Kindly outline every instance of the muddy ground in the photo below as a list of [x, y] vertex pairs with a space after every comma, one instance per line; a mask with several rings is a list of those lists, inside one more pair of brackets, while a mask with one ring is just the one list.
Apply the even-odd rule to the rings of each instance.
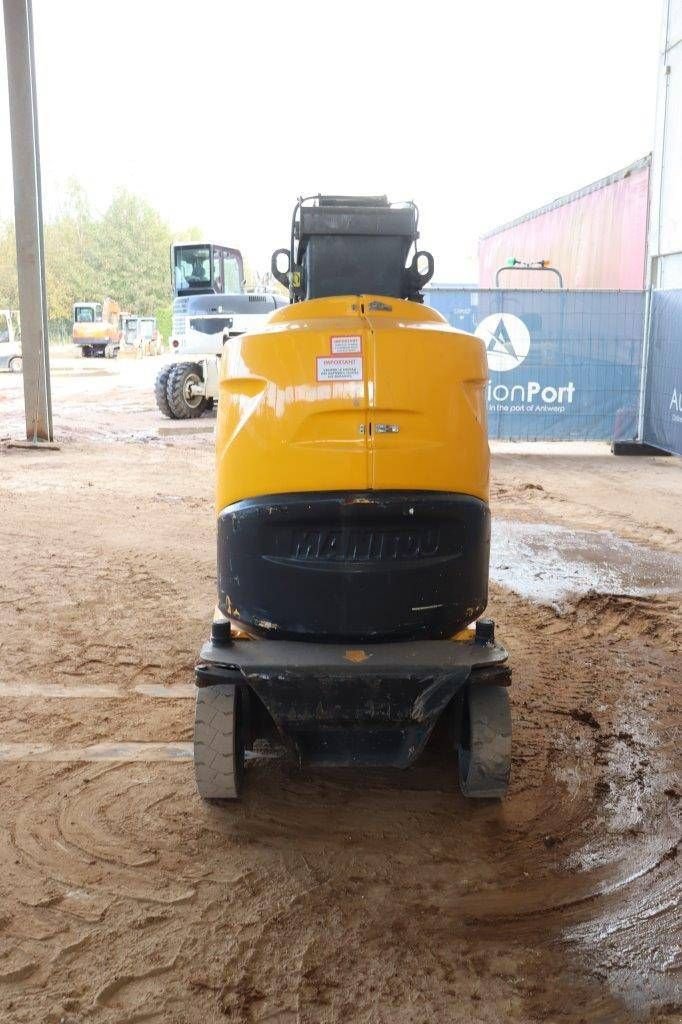
[[[493, 462], [493, 511], [498, 520], [601, 532], [605, 553], [621, 538], [657, 551], [662, 573], [659, 592], [633, 595], [632, 578], [592, 593], [589, 566], [573, 597], [554, 600], [547, 582], [562, 576], [562, 556], [543, 570], [537, 595], [513, 592], [520, 566], [498, 557], [489, 610], [510, 650], [513, 666], [514, 763], [509, 799], [493, 806], [466, 803], [459, 794], [453, 756], [438, 736], [418, 765], [404, 773], [302, 771], [277, 758], [250, 762], [241, 804], [206, 806], [195, 794], [187, 747], [192, 731], [191, 668], [210, 622], [214, 594], [211, 436], [159, 438], [149, 386], [156, 362], [141, 364], [54, 364], [55, 419], [62, 450], [37, 452], [0, 445], [0, 1017], [3, 1022], [267, 1022], [394, 1024], [676, 1021], [680, 1020], [679, 693], [682, 628], [679, 599], [681, 465], [675, 458], [614, 459], [605, 446], [498, 447]], [[0, 374], [0, 435], [19, 434], [21, 378]], [[83, 746], [148, 742], [162, 746], [123, 748], [104, 761]]]

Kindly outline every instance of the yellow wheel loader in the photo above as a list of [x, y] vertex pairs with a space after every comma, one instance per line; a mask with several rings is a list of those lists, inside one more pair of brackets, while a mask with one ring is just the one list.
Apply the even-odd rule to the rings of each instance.
[[493, 621], [481, 618], [487, 603], [490, 528], [485, 349], [477, 337], [452, 329], [439, 313], [423, 305], [421, 290], [434, 273], [432, 255], [417, 250], [418, 214], [415, 204], [390, 204], [385, 197], [317, 196], [299, 200], [293, 214], [290, 246], [273, 254], [273, 275], [288, 287], [291, 301], [254, 332], [230, 339], [221, 357], [216, 445], [216, 477], [218, 602], [210, 635], [196, 667], [195, 772], [199, 793], [210, 800], [239, 797], [245, 754], [258, 739], [275, 737], [299, 764], [322, 766], [407, 767], [416, 760], [441, 716], [447, 717], [465, 797], [500, 798], [506, 793], [510, 768], [511, 730], [507, 652], [495, 639]]

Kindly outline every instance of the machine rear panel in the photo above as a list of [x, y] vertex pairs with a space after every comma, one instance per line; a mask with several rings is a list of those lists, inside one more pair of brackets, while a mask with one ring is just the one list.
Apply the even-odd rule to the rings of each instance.
[[217, 480], [219, 604], [223, 612], [262, 635], [358, 640], [447, 636], [478, 616], [486, 605], [489, 543], [488, 459], [484, 412], [485, 356], [480, 340], [452, 330], [435, 311], [414, 303], [362, 295], [303, 302], [276, 312], [262, 332], [230, 340], [223, 360], [217, 443]]

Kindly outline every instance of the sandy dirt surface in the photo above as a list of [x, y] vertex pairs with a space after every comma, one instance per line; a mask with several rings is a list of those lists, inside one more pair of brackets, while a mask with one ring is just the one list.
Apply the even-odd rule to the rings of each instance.
[[[679, 589], [646, 596], [591, 591], [589, 585], [559, 606], [513, 592], [518, 566], [498, 567], [489, 608], [510, 651], [513, 668], [514, 759], [510, 795], [501, 805], [466, 803], [458, 792], [454, 757], [438, 735], [416, 767], [402, 773], [302, 771], [282, 759], [256, 760], [247, 769], [244, 799], [239, 805], [206, 805], [196, 796], [187, 749], [192, 734], [192, 668], [211, 617], [215, 587], [211, 436], [159, 438], [150, 387], [159, 361], [134, 364], [61, 362], [53, 377], [58, 451], [27, 451], [0, 444], [0, 1016], [3, 1022], [202, 1022], [341, 1024], [677, 1022], [680, 1018], [679, 702], [681, 626]], [[493, 458], [493, 511], [499, 521], [567, 527], [654, 549], [670, 577], [680, 550], [681, 464], [676, 458], [614, 459], [605, 446], [499, 446]], [[20, 434], [21, 378], [0, 374], [0, 435]], [[81, 752], [94, 744], [160, 744], [121, 748], [106, 761]]]

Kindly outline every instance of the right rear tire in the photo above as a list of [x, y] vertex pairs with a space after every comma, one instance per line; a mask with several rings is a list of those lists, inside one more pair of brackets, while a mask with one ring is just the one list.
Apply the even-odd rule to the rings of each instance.
[[238, 799], [240, 794], [244, 762], [244, 749], [242, 737], [241, 704], [239, 689], [230, 683], [197, 688], [195, 712], [194, 749], [194, 766], [197, 789], [203, 799]]
[[203, 378], [201, 365], [192, 363], [178, 363], [173, 366], [167, 382], [167, 399], [173, 418], [180, 419], [199, 418], [207, 408], [208, 399], [203, 395], [191, 395], [191, 386], [202, 384]]
[[511, 763], [511, 714], [507, 687], [477, 683], [467, 685], [463, 695], [462, 714], [459, 730], [458, 750], [460, 785], [463, 795], [468, 798], [489, 799], [502, 799], [507, 793]]
[[162, 368], [157, 375], [155, 383], [155, 398], [158, 409], [165, 416], [172, 419], [175, 418], [168, 401], [167, 390], [168, 382], [171, 372], [175, 368], [173, 363]]

